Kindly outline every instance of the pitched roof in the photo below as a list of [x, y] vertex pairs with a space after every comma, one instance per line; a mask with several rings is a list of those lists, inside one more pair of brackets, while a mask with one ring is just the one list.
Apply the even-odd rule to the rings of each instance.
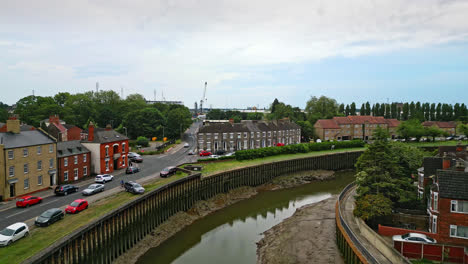
[[384, 117], [378, 116], [360, 116], [354, 115], [356, 116], [350, 116], [346, 117], [351, 121], [352, 124], [361, 124], [365, 123], [376, 124], [387, 124], [387, 122]]
[[242, 120], [241, 123], [214, 123], [208, 124], [204, 126], [199, 129], [199, 133], [219, 133], [242, 132], [256, 132], [280, 130], [296, 129], [300, 129], [300, 126], [292, 122], [279, 120], [277, 121], [262, 121]]
[[318, 121], [317, 119], [316, 125], [318, 124], [324, 129], [340, 129], [340, 127], [334, 120], [330, 119], [319, 119]]
[[445, 122], [441, 121], [424, 121], [422, 125], [426, 127], [434, 126], [434, 125], [440, 128], [456, 128], [457, 125], [456, 122], [452, 121]]
[[439, 187], [439, 196], [443, 198], [447, 198], [464, 200], [468, 200], [468, 173], [459, 171], [449, 170], [438, 170], [437, 172]]
[[90, 152], [86, 147], [81, 144], [79, 140], [75, 140], [71, 141], [57, 142], [57, 156], [58, 158], [65, 157], [78, 154], [88, 153]]
[[428, 177], [436, 174], [436, 170], [444, 168], [442, 166], [443, 162], [443, 158], [439, 157], [426, 157], [423, 159], [424, 175], [426, 177]]
[[83, 140], [81, 141], [87, 143], [93, 142], [94, 143], [107, 143], [125, 140], [129, 140], [127, 139], [129, 138], [119, 133], [112, 129], [108, 130], [105, 128], [94, 128], [94, 139], [93, 141]]
[[333, 117], [333, 121], [339, 125], [346, 124], [352, 124], [352, 120], [347, 117]]
[[0, 133], [0, 142], [4, 145], [5, 149], [7, 149], [23, 147], [48, 144], [55, 143], [51, 139], [42, 133], [37, 130], [29, 130], [27, 131], [22, 131], [18, 134], [6, 132]]
[[400, 121], [396, 119], [386, 119], [386, 121], [388, 125], [388, 127], [398, 127], [400, 125]]
[[58, 129], [59, 129], [60, 132], [65, 132], [67, 130], [62, 124], [58, 123], [52, 123], [49, 125], [53, 125]]

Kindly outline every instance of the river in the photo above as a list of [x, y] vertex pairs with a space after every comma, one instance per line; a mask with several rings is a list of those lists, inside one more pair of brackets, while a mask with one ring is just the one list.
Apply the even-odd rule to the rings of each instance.
[[219, 263], [229, 264], [246, 263], [256, 263], [256, 244], [262, 237], [262, 233], [289, 217], [300, 207], [307, 204], [315, 203], [328, 198], [333, 194], [337, 194], [348, 184], [354, 180], [353, 172], [338, 172], [335, 179], [330, 181], [316, 182], [293, 188], [261, 192], [250, 199], [244, 200], [220, 210], [194, 222], [158, 246], [149, 250], [136, 261], [141, 264], [152, 263], [160, 264], [169, 263], [179, 264], [186, 263], [194, 264]]

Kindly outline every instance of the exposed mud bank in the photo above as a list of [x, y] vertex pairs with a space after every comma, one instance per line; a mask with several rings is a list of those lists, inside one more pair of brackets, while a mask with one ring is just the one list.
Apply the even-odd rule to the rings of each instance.
[[[242, 200], [247, 199], [255, 195], [260, 191], [294, 187], [315, 181], [330, 180], [334, 179], [334, 172], [321, 170], [319, 171], [310, 171], [290, 174], [276, 178], [272, 183], [262, 185], [256, 188], [248, 187], [243, 187], [233, 190], [226, 194], [220, 194], [208, 200], [197, 202], [191, 209], [186, 212], [180, 212], [171, 217], [157, 228], [131, 249], [117, 259], [114, 263], [120, 263], [125, 264], [130, 263], [134, 263], [149, 249], [157, 246], [196, 220], [202, 218], [207, 215]], [[328, 236], [322, 239], [330, 239]], [[286, 229], [281, 232], [288, 232]], [[332, 237], [333, 241], [334, 244], [334, 237]]]

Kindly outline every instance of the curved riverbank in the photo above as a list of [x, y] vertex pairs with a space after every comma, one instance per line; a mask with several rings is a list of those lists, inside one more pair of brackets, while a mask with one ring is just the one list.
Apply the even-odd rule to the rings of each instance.
[[206, 201], [201, 201], [195, 204], [195, 206], [186, 212], [181, 212], [175, 215], [156, 229], [149, 235], [145, 237], [142, 241], [116, 260], [116, 263], [135, 263], [138, 259], [151, 248], [156, 247], [181, 230], [185, 227], [193, 223], [195, 220], [200, 219], [211, 213], [243, 200], [247, 199], [255, 195], [260, 191], [273, 190], [292, 187], [319, 180], [325, 180], [334, 179], [334, 172], [328, 171], [309, 171], [299, 173], [291, 174], [279, 177], [272, 182], [255, 188], [244, 187], [233, 190], [227, 194], [220, 194]]

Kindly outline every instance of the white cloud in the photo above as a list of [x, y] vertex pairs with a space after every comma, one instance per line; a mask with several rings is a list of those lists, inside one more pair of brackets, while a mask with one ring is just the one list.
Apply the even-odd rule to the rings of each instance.
[[[227, 1], [201, 1], [189, 0], [167, 1], [88, 1], [30, 0], [30, 1], [6, 1], [0, 10], [0, 53], [0, 57], [8, 66], [2, 71], [23, 70], [25, 79], [41, 70], [58, 73], [46, 75], [56, 78], [53, 83], [62, 87], [71, 86], [84, 86], [91, 90], [97, 80], [110, 88], [120, 90], [120, 85], [151, 98], [154, 90], [165, 90], [166, 98], [171, 97], [187, 101], [188, 106], [200, 96], [204, 81], [208, 81], [212, 90], [213, 102], [225, 100], [215, 92], [223, 89], [226, 81], [233, 79], [259, 81], [268, 80], [275, 77], [259, 69], [281, 64], [299, 64], [339, 56], [351, 57], [411, 48], [418, 48], [468, 39], [468, 2], [435, 0], [413, 1], [399, 0], [309, 1], [249, 0]], [[252, 84], [252, 91], [260, 91], [262, 85]], [[9, 99], [11, 103], [26, 95], [21, 94]], [[42, 85], [46, 87], [50, 82], [44, 78]], [[106, 66], [113, 74], [105, 74]], [[253, 67], [259, 72], [248, 72]], [[9, 80], [10, 85], [15, 85], [15, 80]]]

